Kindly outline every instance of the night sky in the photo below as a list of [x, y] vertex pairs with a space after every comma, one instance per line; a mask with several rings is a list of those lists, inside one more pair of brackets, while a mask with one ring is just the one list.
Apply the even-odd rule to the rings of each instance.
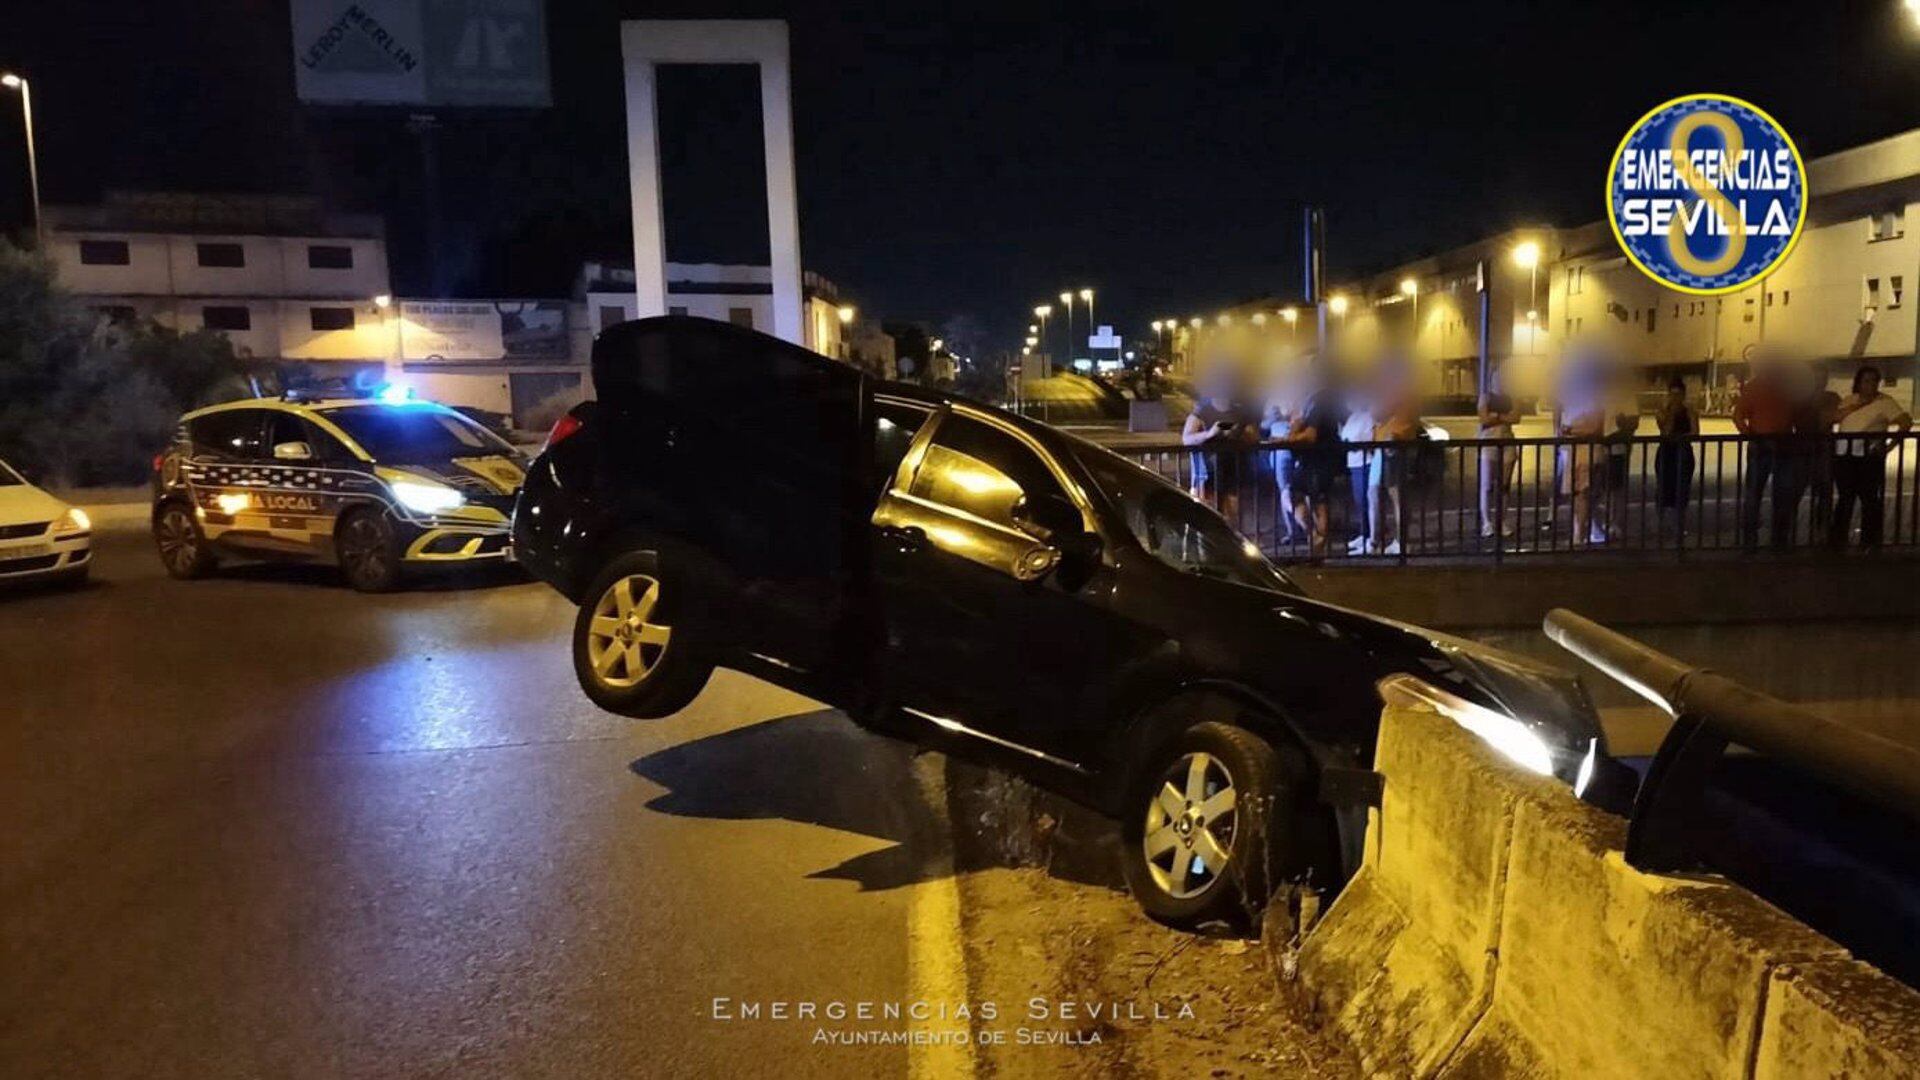
[[[1777, 116], [1810, 157], [1920, 125], [1920, 38], [1897, 0], [1862, 3], [1283, 5], [1164, 4], [1099, 8], [798, 4], [651, 5], [594, 0], [549, 0], [554, 109], [523, 116], [440, 114], [451, 289], [465, 295], [565, 295], [583, 258], [628, 251], [621, 79], [616, 24], [620, 17], [784, 17], [792, 23], [803, 261], [837, 282], [865, 312], [934, 322], [970, 315], [999, 347], [1014, 343], [1032, 306], [1071, 285], [1097, 288], [1100, 317], [1141, 335], [1151, 317], [1209, 312], [1240, 298], [1298, 292], [1300, 207], [1325, 204], [1332, 271], [1364, 270], [1522, 223], [1575, 224], [1600, 218], [1605, 167], [1619, 137], [1644, 110], [1679, 93], [1714, 90], [1748, 98]], [[398, 113], [315, 112], [294, 102], [287, 8], [270, 0], [19, 3], [0, 42], [0, 64], [34, 79], [45, 198], [56, 203], [95, 200], [105, 188], [314, 192], [337, 206], [387, 214], [399, 293], [426, 292], [419, 154]], [[727, 262], [765, 258], [756, 90], [738, 70], [683, 70], [662, 82], [670, 257]], [[10, 229], [26, 221], [18, 115], [10, 95], [0, 100], [0, 191]]]

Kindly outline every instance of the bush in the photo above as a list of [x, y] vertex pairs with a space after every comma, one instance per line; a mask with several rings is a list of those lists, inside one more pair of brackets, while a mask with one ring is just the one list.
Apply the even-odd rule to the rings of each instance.
[[253, 364], [238, 358], [225, 336], [204, 330], [182, 333], [152, 324], [111, 325], [58, 287], [52, 265], [44, 257], [0, 242], [0, 456], [45, 484], [58, 487], [137, 482], [144, 478], [152, 455], [166, 443], [180, 413], [200, 405], [245, 395]]

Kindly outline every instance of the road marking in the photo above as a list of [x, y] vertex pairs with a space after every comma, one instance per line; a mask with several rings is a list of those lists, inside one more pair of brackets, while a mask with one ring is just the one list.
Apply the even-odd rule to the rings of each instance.
[[[909, 900], [907, 965], [910, 1002], [926, 1003], [929, 1019], [911, 1024], [913, 1029], [942, 1037], [925, 1045], [908, 1045], [908, 1076], [914, 1080], [974, 1076], [976, 1066], [971, 1023], [940, 1018], [943, 1006], [948, 1012], [971, 1000], [962, 931], [961, 902], [952, 858], [951, 835], [943, 773], [944, 760], [937, 754], [919, 754], [912, 763], [915, 780], [938, 825], [940, 843], [934, 844], [923, 860], [924, 881], [912, 886]], [[956, 1041], [945, 1038], [958, 1030], [967, 1036]]]

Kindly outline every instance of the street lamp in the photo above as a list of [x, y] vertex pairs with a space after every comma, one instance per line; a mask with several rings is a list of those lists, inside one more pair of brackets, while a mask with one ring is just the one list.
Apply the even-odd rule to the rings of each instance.
[[44, 229], [38, 183], [35, 136], [31, 100], [30, 85], [27, 79], [16, 73], [0, 73], [0, 85], [17, 92], [21, 100], [26, 153], [37, 250], [44, 250]]
[[1348, 308], [1348, 298], [1343, 294], [1336, 294], [1329, 298], [1328, 304], [1330, 312], [1335, 315], [1343, 318]]
[[842, 306], [837, 309], [837, 315], [840, 322], [844, 325], [850, 324], [856, 316], [857, 312], [855, 308], [851, 306]]
[[1257, 327], [1264, 327], [1266, 320], [1266, 316], [1264, 312], [1256, 312], [1251, 317], [1251, 322]]
[[1086, 302], [1088, 315], [1088, 333], [1091, 337], [1095, 330], [1093, 305], [1094, 293], [1091, 288], [1083, 288], [1079, 290], [1079, 297]]
[[1072, 321], [1071, 316], [1072, 310], [1073, 292], [1067, 291], [1059, 294], [1059, 298], [1065, 308], [1064, 323], [1066, 350], [1062, 358], [1070, 365], [1073, 359], [1073, 348]]
[[1530, 283], [1528, 316], [1530, 324], [1529, 356], [1537, 353], [1537, 270], [1541, 253], [1540, 246], [1536, 242], [1529, 240], [1516, 245], [1513, 251], [1513, 258], [1516, 265], [1529, 270]]
[[1416, 279], [1409, 277], [1402, 280], [1399, 284], [1400, 293], [1411, 300], [1411, 343], [1416, 350], [1419, 332], [1418, 311], [1419, 288]]
[[1294, 307], [1289, 306], [1278, 311], [1282, 318], [1288, 325], [1290, 342], [1297, 339], [1298, 310]]

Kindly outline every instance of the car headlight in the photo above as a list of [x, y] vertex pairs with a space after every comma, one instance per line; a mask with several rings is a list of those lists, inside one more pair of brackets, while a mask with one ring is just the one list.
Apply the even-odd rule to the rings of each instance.
[[70, 507], [55, 525], [53, 531], [56, 535], [89, 531], [91, 527], [90, 519], [84, 511], [77, 507]]
[[1400, 674], [1384, 678], [1379, 685], [1382, 700], [1388, 704], [1415, 703], [1435, 709], [1520, 766], [1541, 775], [1554, 775], [1553, 753], [1548, 744], [1529, 726], [1510, 716], [1467, 700], [1410, 675]]
[[394, 480], [388, 484], [395, 497], [402, 505], [415, 512], [426, 514], [434, 514], [454, 509], [464, 504], [465, 498], [461, 493], [447, 486], [422, 481]]

